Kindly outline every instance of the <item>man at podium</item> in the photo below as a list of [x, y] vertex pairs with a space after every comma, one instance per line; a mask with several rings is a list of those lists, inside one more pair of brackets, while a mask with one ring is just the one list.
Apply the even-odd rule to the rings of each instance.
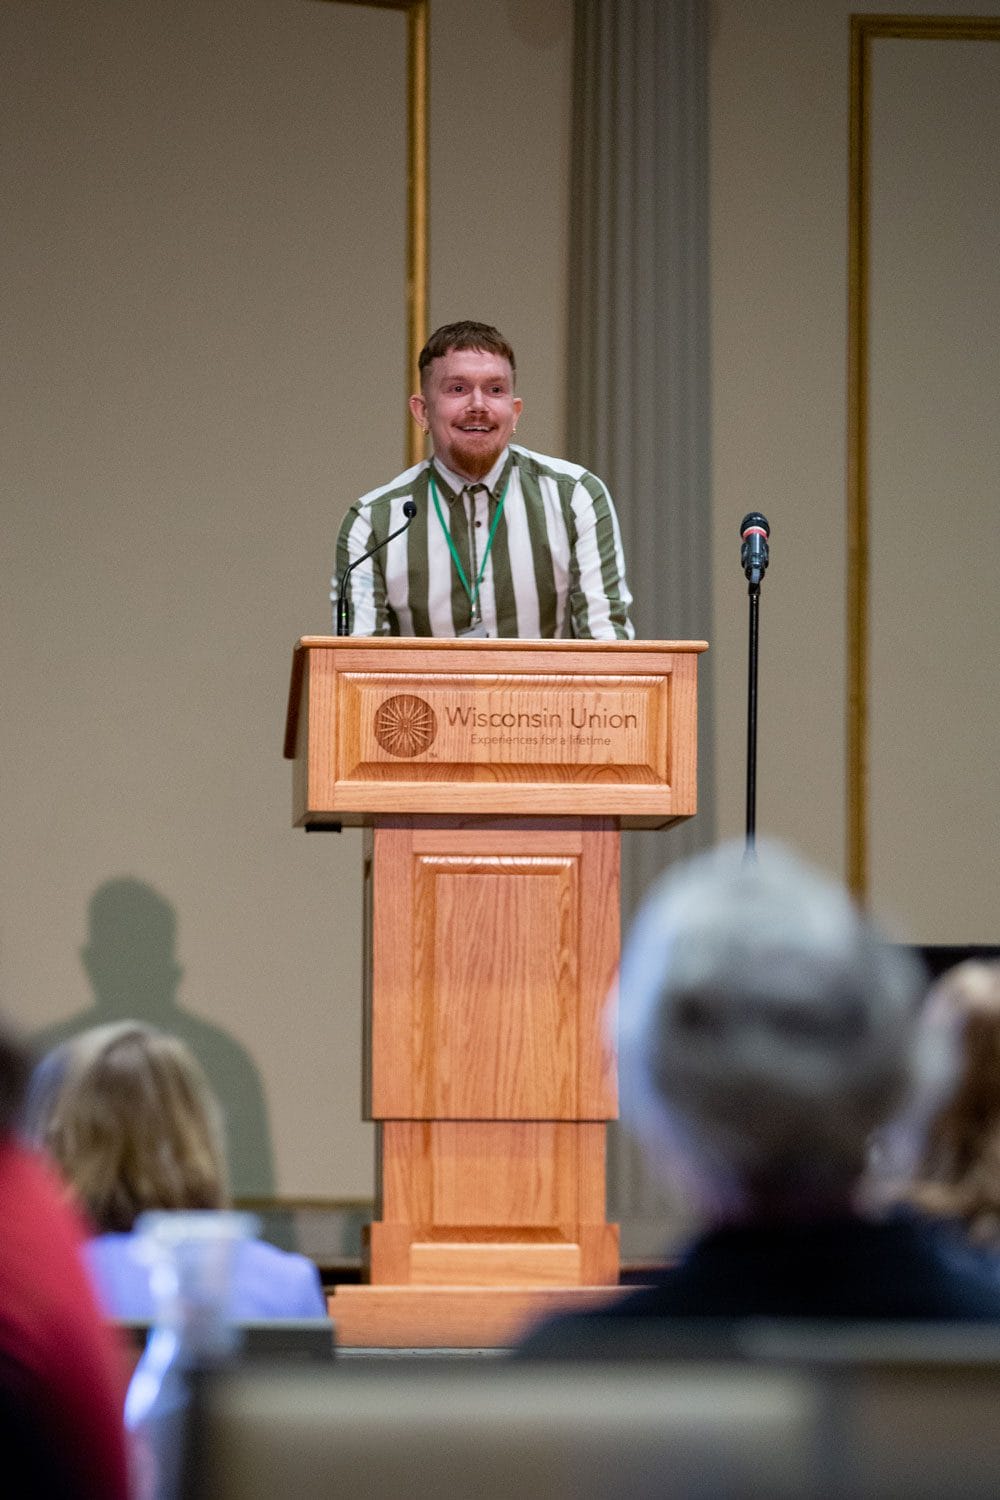
[[419, 356], [420, 391], [408, 399], [413, 418], [431, 439], [432, 455], [359, 499], [348, 511], [339, 532], [332, 592], [339, 634], [450, 637], [633, 639], [619, 522], [604, 482], [578, 465], [535, 453], [511, 442], [524, 404], [515, 393], [515, 355], [508, 341], [492, 326], [470, 321], [444, 325], [432, 335]]

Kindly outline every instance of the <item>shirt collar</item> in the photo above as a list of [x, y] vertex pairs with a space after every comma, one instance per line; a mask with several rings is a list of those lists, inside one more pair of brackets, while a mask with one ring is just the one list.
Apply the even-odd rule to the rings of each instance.
[[511, 450], [508, 446], [503, 451], [490, 471], [478, 481], [470, 481], [455, 474], [435, 455], [431, 461], [436, 477], [442, 480], [446, 489], [445, 497], [451, 505], [462, 491], [470, 488], [473, 484], [485, 486], [490, 493], [491, 497], [495, 497], [498, 484], [512, 456]]

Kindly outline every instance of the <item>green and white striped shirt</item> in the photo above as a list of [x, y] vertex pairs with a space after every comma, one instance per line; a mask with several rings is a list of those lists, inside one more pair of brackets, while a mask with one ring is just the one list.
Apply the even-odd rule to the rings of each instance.
[[[417, 505], [416, 517], [402, 535], [352, 570], [347, 585], [351, 608], [351, 634], [456, 637], [481, 618], [484, 633], [493, 637], [624, 639], [634, 638], [618, 518], [605, 484], [580, 466], [509, 445], [485, 479], [474, 485], [449, 472], [437, 458], [423, 461], [355, 502], [339, 531], [331, 596], [335, 612], [340, 580], [349, 565], [406, 522], [402, 506], [411, 498]], [[500, 503], [503, 508], [484, 564], [484, 552]], [[475, 610], [469, 596], [483, 571]]]

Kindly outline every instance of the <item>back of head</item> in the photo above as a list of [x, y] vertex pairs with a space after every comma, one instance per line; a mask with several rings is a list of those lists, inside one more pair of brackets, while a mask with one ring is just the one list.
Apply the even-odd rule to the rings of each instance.
[[432, 333], [420, 354], [418, 361], [419, 370], [422, 376], [433, 361], [454, 350], [478, 350], [497, 355], [510, 363], [512, 373], [516, 375], [516, 363], [513, 349], [508, 340], [492, 325], [468, 320], [443, 325]]
[[854, 904], [845, 888], [776, 843], [762, 843], [751, 861], [735, 842], [703, 854], [673, 870], [653, 888], [628, 936], [620, 973], [619, 1053], [625, 1117], [650, 1149], [654, 1167], [687, 1177], [707, 1207], [721, 1213], [847, 1202], [863, 1171], [870, 1133], [897, 1110], [909, 1088], [946, 1059], [922, 1038], [918, 1018], [927, 979], [911, 953], [892, 946]]
[[221, 1113], [202, 1069], [184, 1042], [152, 1027], [128, 1021], [82, 1031], [42, 1058], [32, 1076], [24, 1117], [25, 1134], [51, 1156], [98, 1232], [129, 1231], [140, 1213], [151, 1210], [222, 1208], [227, 1199], [226, 1174]]
[[958, 1060], [955, 1083], [931, 1119], [917, 1178], [908, 1195], [926, 1211], [962, 1221], [974, 1239], [994, 1245], [1000, 1244], [1000, 963], [971, 960], [954, 967], [940, 978], [930, 992], [927, 1005], [955, 1026]]

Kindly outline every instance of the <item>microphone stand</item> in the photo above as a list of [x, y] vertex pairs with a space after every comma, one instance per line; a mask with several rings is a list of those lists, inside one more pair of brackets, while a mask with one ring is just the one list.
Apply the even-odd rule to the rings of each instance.
[[343, 572], [338, 587], [336, 614], [336, 634], [338, 638], [350, 636], [350, 604], [347, 586], [348, 578], [352, 571], [397, 537], [407, 530], [417, 513], [417, 503], [411, 498], [405, 501], [403, 507], [404, 523], [370, 548], [346, 567]]
[[757, 708], [758, 661], [759, 653], [759, 612], [760, 586], [769, 561], [768, 537], [770, 529], [766, 518], [759, 513], [751, 513], [744, 518], [740, 527], [742, 541], [741, 560], [748, 583], [749, 620], [748, 659], [747, 753], [746, 762], [746, 818], [745, 857], [749, 862], [756, 859]]
[[749, 583], [748, 698], [746, 781], [746, 833], [745, 852], [748, 859], [755, 858], [756, 814], [756, 753], [757, 731], [757, 694], [760, 581]]
[[346, 569], [340, 582], [337, 599], [336, 622], [336, 634], [338, 638], [350, 635], [349, 621], [350, 617], [349, 604], [346, 592], [347, 577], [350, 569]]

